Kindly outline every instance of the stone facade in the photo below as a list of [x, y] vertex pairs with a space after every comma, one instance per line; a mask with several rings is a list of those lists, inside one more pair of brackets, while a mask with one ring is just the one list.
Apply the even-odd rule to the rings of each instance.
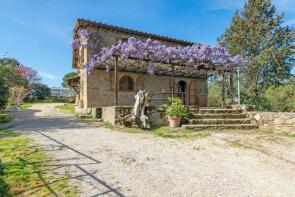
[[[118, 105], [134, 105], [134, 95], [141, 89], [146, 89], [150, 94], [157, 93], [152, 97], [152, 101], [151, 105], [158, 106], [168, 102], [165, 98], [167, 98], [168, 94], [164, 94], [172, 91], [172, 82], [171, 77], [167, 76], [151, 75], [142, 74], [138, 73], [124, 72], [118, 72], [118, 81], [127, 76], [133, 80], [133, 91], [118, 91]], [[84, 85], [84, 89], [80, 91], [81, 93], [80, 98], [83, 98], [84, 107], [88, 108], [97, 107], [103, 107], [110, 106], [114, 105], [114, 71], [107, 72], [104, 70], [95, 70], [91, 75], [87, 77], [87, 81], [83, 81], [87, 86]], [[185, 95], [185, 102], [190, 105], [198, 105], [205, 106], [207, 102], [206, 100], [207, 90], [207, 85], [206, 80], [202, 79], [187, 78], [181, 77], [176, 77], [174, 86], [177, 87], [177, 85], [180, 81], [185, 82], [186, 86]]]
[[[82, 108], [93, 108], [110, 106], [114, 105], [114, 74], [113, 70], [107, 72], [103, 69], [96, 69], [89, 75], [87, 75], [86, 71], [80, 68], [87, 63], [92, 55], [98, 52], [101, 48], [110, 46], [116, 43], [120, 40], [126, 40], [132, 36], [145, 41], [148, 37], [162, 37], [154, 35], [142, 33], [124, 29], [125, 28], [114, 30], [103, 26], [95, 25], [91, 25], [92, 23], [83, 22], [81, 26], [75, 26], [74, 33], [80, 28], [86, 29], [96, 35], [97, 39], [94, 49], [79, 48], [73, 51], [73, 66], [78, 70], [80, 77], [79, 106]], [[139, 89], [144, 89], [151, 93], [164, 93], [162, 94], [153, 95], [153, 99], [151, 105], [156, 106], [167, 103], [167, 99], [162, 99], [169, 96], [167, 94], [172, 92], [172, 77], [168, 75], [148, 75], [142, 72], [132, 72], [124, 70], [124, 68], [119, 68], [118, 77], [119, 84], [121, 79], [127, 76], [133, 80], [133, 89], [129, 91], [118, 91], [118, 105], [134, 105], [134, 96]], [[207, 76], [195, 77], [186, 77], [179, 75], [174, 80], [175, 93], [180, 80], [185, 86], [185, 103], [188, 105], [192, 105], [207, 106]], [[190, 44], [189, 42], [163, 37], [164, 38], [158, 40], [168, 46], [186, 46]]]

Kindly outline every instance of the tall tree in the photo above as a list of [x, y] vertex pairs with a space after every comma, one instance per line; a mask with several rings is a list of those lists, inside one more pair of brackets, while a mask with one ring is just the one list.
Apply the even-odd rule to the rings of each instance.
[[[218, 42], [223, 46], [226, 47], [231, 55], [240, 55], [249, 61], [248, 69], [243, 76], [244, 85], [243, 88], [248, 93], [247, 97], [259, 96], [264, 88], [272, 85], [277, 86], [285, 82], [291, 75], [292, 66], [294, 65], [294, 60], [295, 48], [294, 44], [295, 40], [295, 30], [292, 28], [287, 26], [283, 26], [283, 22], [284, 14], [276, 14], [276, 9], [270, 0], [248, 0], [245, 4], [243, 10], [235, 13], [230, 26], [220, 38], [218, 38]], [[234, 76], [230, 75], [231, 86], [233, 86]]]

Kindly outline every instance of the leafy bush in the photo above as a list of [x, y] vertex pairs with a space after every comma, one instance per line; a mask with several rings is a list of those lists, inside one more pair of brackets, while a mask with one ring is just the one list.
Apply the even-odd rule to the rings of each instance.
[[11, 121], [11, 117], [9, 115], [5, 114], [0, 114], [0, 123], [6, 123]]
[[271, 111], [280, 112], [278, 111], [285, 112], [295, 112], [295, 84], [291, 83], [290, 83], [276, 87], [269, 87], [265, 89], [265, 91], [259, 96], [255, 97], [244, 102], [247, 103], [256, 105], [258, 111]]
[[222, 104], [222, 100], [221, 89], [217, 83], [216, 81], [213, 81], [209, 83], [208, 88], [208, 106], [211, 107], [220, 107]]
[[28, 97], [28, 99], [30, 102], [40, 100], [44, 100], [49, 98], [50, 96], [50, 89], [47, 85], [39, 83], [33, 83], [31, 84], [30, 85], [30, 93]]
[[266, 100], [268, 102], [267, 105], [268, 110], [273, 111], [282, 111], [295, 112], [295, 84], [293, 84], [289, 83], [289, 84], [276, 87], [271, 87], [267, 89], [266, 90], [262, 95]]
[[170, 116], [174, 116], [187, 117], [189, 113], [187, 108], [183, 103], [183, 102], [180, 98], [176, 97], [172, 97], [174, 98], [169, 98], [169, 103], [166, 107], [165, 113]]
[[54, 96], [53, 98], [52, 96], [52, 101], [54, 102], [69, 103], [74, 103], [75, 101], [75, 96]]
[[8, 98], [9, 90], [7, 86], [6, 87], [5, 82], [3, 78], [2, 77], [1, 75], [0, 78], [0, 114], [2, 110], [3, 111], [8, 102]]

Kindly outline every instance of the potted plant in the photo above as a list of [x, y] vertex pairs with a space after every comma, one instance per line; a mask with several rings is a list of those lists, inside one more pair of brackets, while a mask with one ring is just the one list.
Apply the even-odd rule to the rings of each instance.
[[176, 97], [172, 97], [174, 98], [169, 98], [169, 103], [166, 107], [166, 108], [165, 112], [168, 118], [169, 123], [170, 127], [175, 128], [175, 127], [179, 127], [182, 119], [183, 117], [187, 117], [188, 115], [188, 111], [187, 107], [183, 104], [183, 102], [180, 98]]

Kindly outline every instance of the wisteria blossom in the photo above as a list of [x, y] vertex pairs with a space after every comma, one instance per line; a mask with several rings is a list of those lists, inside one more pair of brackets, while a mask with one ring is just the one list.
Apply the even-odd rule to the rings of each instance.
[[246, 62], [239, 56], [233, 57], [229, 55], [224, 47], [218, 46], [213, 46], [199, 44], [195, 44], [191, 46], [183, 47], [178, 46], [176, 47], [168, 47], [160, 42], [156, 40], [148, 39], [144, 42], [140, 40], [133, 37], [131, 37], [125, 42], [121, 42], [121, 41], [117, 44], [110, 47], [102, 48], [100, 52], [92, 57], [86, 66], [89, 74], [97, 65], [101, 65], [111, 58], [117, 56], [120, 61], [124, 61], [130, 58], [135, 59], [149, 61], [148, 68], [148, 74], [154, 74], [154, 67], [155, 63], [160, 63], [175, 64], [194, 68], [198, 69], [201, 64], [205, 69], [210, 70], [234, 70], [238, 66], [245, 66]]
[[30, 77], [31, 72], [32, 74], [33, 68], [20, 65], [17, 65], [16, 68], [20, 73], [21, 75], [21, 77], [26, 78]]
[[87, 48], [89, 46], [90, 42], [88, 42], [88, 41], [90, 37], [91, 33], [89, 32], [85, 29], [79, 29], [77, 33], [78, 34], [78, 38], [74, 39], [72, 42], [72, 48], [74, 48], [74, 49], [79, 47], [80, 46], [84, 47], [82, 48]]

